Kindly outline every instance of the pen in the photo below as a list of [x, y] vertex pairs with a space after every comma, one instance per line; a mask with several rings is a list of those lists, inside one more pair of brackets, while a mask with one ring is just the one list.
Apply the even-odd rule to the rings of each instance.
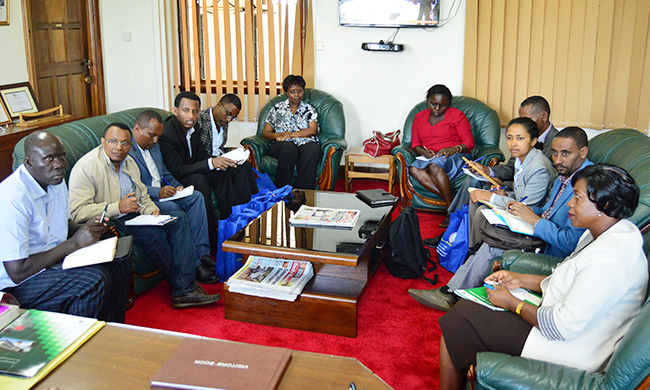
[[[478, 162], [485, 158], [485, 156], [481, 156], [481, 157], [475, 160], [474, 162]], [[465, 164], [464, 167], [468, 167], [468, 164]]]
[[171, 185], [168, 181], [169, 180], [166, 180], [163, 176], [162, 178], [163, 182], [168, 186], [172, 186]]
[[499, 187], [489, 190], [492, 192], [494, 192], [498, 190], [503, 190], [507, 188], [506, 186], [501, 186], [503, 187]]
[[528, 198], [528, 197], [529, 196], [525, 196], [523, 197], [518, 201], [522, 203]]
[[144, 205], [136, 201], [135, 203], [141, 207], [142, 208], [146, 208]]
[[99, 222], [100, 224], [103, 223], [107, 210], [108, 206], [108, 203], [107, 203], [101, 215]]

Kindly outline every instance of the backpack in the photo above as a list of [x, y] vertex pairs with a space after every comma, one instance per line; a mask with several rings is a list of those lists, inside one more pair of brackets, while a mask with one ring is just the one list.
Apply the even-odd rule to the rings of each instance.
[[[393, 222], [389, 230], [390, 249], [385, 259], [385, 263], [390, 273], [396, 277], [408, 279], [418, 278], [424, 275], [426, 268], [428, 262], [432, 265], [428, 272], [435, 270], [436, 265], [430, 258], [430, 252], [424, 247], [420, 232], [419, 224], [417, 215], [414, 209], [409, 206], [402, 211]], [[435, 285], [438, 279], [436, 274], [433, 279], [425, 278], [426, 280]]]

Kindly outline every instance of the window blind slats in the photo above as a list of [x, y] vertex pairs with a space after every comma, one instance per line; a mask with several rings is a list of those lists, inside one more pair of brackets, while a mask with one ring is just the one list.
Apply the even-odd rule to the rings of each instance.
[[477, 0], [466, 5], [466, 37], [463, 93], [478, 98], [496, 109], [503, 125], [516, 116], [519, 104], [527, 96], [539, 94], [548, 99], [552, 109], [551, 120], [559, 127], [574, 125], [596, 128], [637, 128], [647, 133], [650, 120], [650, 4], [650, 0]]
[[182, 34], [178, 47], [182, 59], [178, 76], [182, 90], [191, 90], [204, 96], [204, 108], [215, 104], [224, 92], [238, 94], [243, 102], [242, 119], [255, 120], [259, 108], [271, 97], [275, 97], [282, 91], [281, 82], [288, 73], [302, 74], [305, 79], [313, 81], [314, 64], [312, 22], [309, 16], [309, 0], [292, 1], [284, 0], [190, 0], [180, 0], [178, 13]]

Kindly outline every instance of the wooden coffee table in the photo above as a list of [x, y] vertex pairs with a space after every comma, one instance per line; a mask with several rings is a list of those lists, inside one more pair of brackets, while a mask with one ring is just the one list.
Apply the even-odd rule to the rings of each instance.
[[[366, 287], [388, 249], [388, 234], [392, 212], [397, 205], [372, 209], [353, 194], [318, 191], [305, 191], [307, 205], [334, 208], [357, 209], [361, 211], [360, 217], [355, 227], [351, 230], [294, 227], [289, 224], [289, 219], [292, 214], [286, 207], [284, 202], [280, 202], [258, 217], [239, 233], [223, 243], [223, 251], [244, 254], [244, 260], [250, 255], [308, 261], [313, 262], [315, 275], [305, 287], [302, 294], [294, 302], [290, 302], [232, 293], [224, 285], [225, 318], [233, 320], [352, 337], [357, 337], [357, 312], [359, 301]], [[377, 221], [379, 227], [371, 236], [361, 237], [359, 230], [366, 221]]]
[[[119, 324], [109, 323], [37, 385], [33, 388], [42, 389], [57, 386], [63, 390], [73, 389], [96, 390], [135, 389], [151, 389], [150, 380], [184, 338], [199, 338], [198, 336]], [[307, 352], [293, 351], [291, 360], [277, 389], [346, 389], [352, 380], [359, 389], [392, 389], [388, 385], [364, 366], [357, 359]]]

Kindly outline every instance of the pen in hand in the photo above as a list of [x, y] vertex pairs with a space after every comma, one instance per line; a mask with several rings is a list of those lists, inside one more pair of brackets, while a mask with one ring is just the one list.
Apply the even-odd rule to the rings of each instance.
[[104, 220], [107, 210], [108, 206], [108, 203], [107, 203], [99, 219], [98, 223], [101, 224], [105, 221]]
[[490, 190], [492, 192], [494, 192], [500, 190], [504, 190], [508, 187], [504, 186], [500, 186], [502, 187], [497, 187]]

